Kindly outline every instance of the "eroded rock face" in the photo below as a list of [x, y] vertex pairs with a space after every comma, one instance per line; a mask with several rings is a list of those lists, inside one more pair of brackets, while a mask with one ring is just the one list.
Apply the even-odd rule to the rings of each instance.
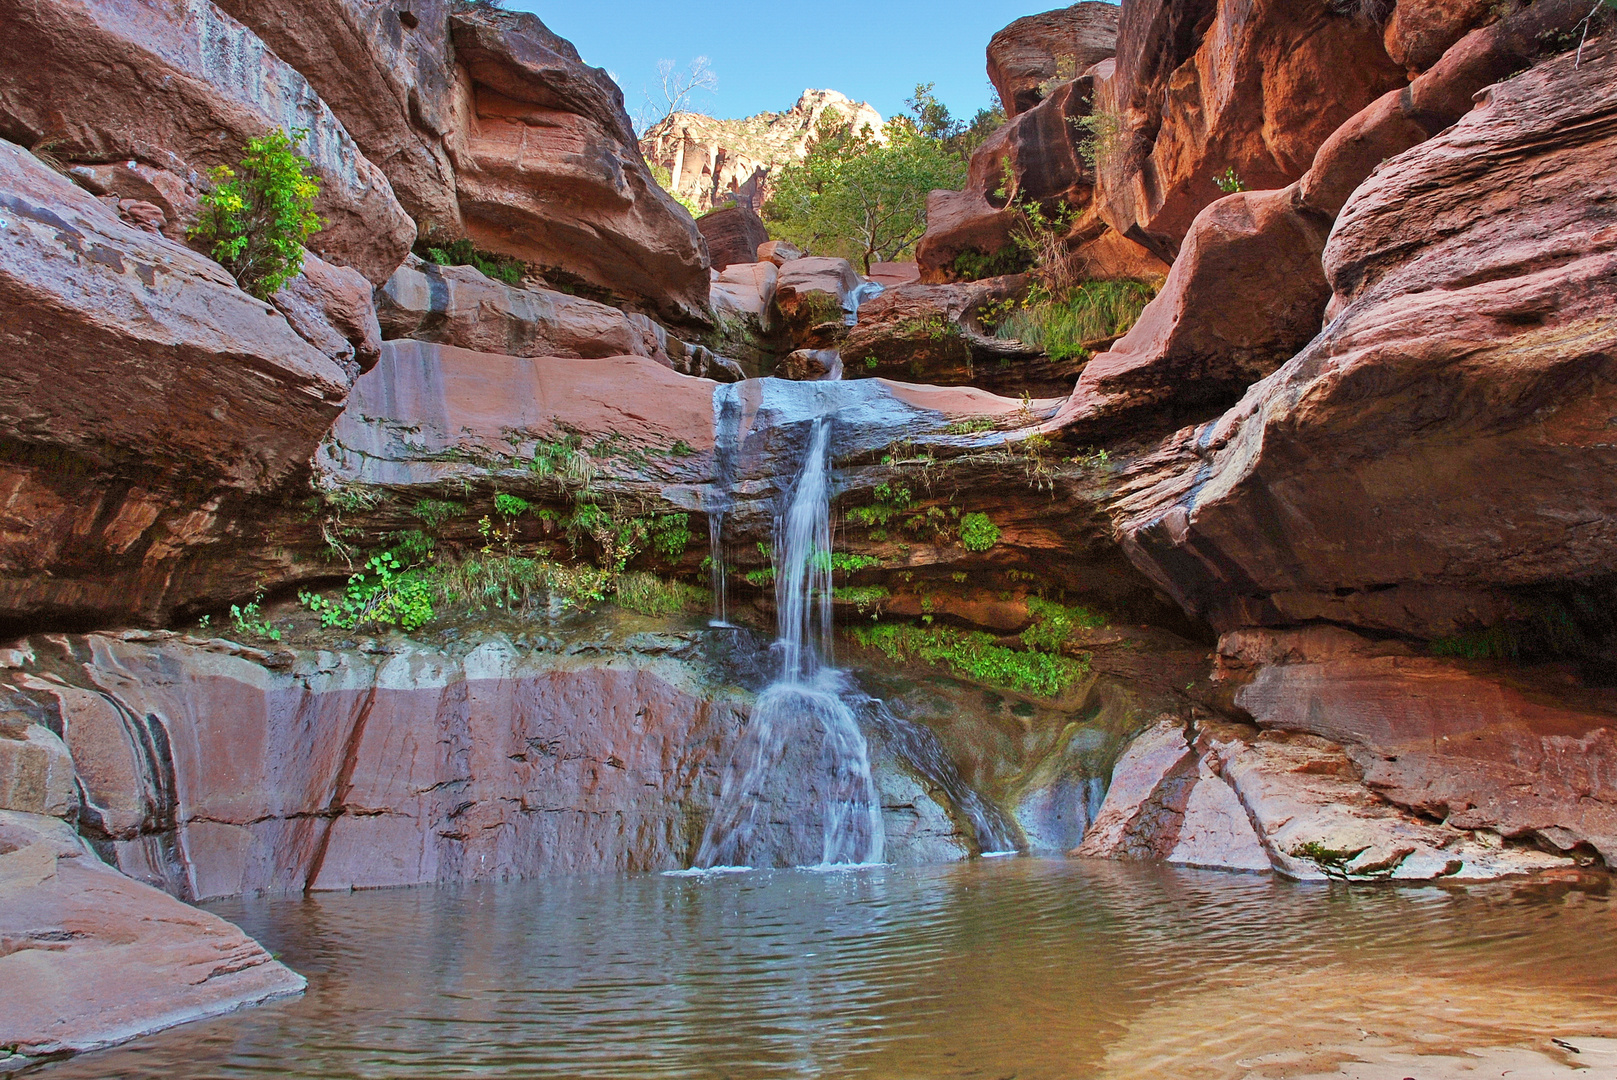
[[0, 136], [30, 146], [44, 146], [63, 162], [90, 165], [132, 160], [191, 184], [215, 164], [236, 165], [246, 142], [275, 128], [309, 132], [300, 148], [322, 183], [316, 209], [326, 224], [309, 243], [323, 259], [356, 269], [374, 284], [385, 280], [406, 254], [415, 236], [415, 225], [396, 199], [385, 175], [369, 161], [303, 76], [271, 52], [257, 36], [207, 0], [157, 4], [62, 0], [40, 3], [17, 1], [0, 7], [8, 32], [0, 46]]
[[1120, 8], [1109, 3], [1085, 2], [1061, 9], [1019, 19], [994, 35], [987, 48], [989, 78], [996, 89], [1010, 119], [1035, 107], [1043, 100], [1050, 85], [1073, 80], [1115, 52]]
[[732, 202], [705, 215], [696, 222], [707, 244], [712, 268], [722, 270], [734, 264], [751, 264], [758, 261], [758, 247], [768, 241], [768, 233], [763, 223], [750, 206]]
[[1222, 195], [1213, 180], [1231, 169], [1249, 191], [1280, 188], [1300, 178], [1327, 137], [1364, 106], [1405, 81], [1404, 71], [1386, 55], [1379, 27], [1321, 5], [1269, 0], [1253, 4], [1210, 0], [1146, 0], [1121, 12], [1115, 73], [1096, 82], [1096, 108], [1113, 119], [1116, 129], [1102, 158], [1099, 207], [1113, 228], [1171, 262], [1198, 212]]
[[183, 1022], [209, 1017], [303, 990], [305, 980], [275, 960], [259, 944], [225, 921], [129, 878], [98, 860], [64, 820], [0, 809], [0, 1009], [0, 1041], [24, 1059], [97, 1049]]
[[[722, 776], [753, 704], [750, 693], [723, 681], [701, 633], [627, 632], [575, 628], [534, 637], [481, 634], [447, 651], [398, 638], [362, 651], [276, 653], [160, 634], [92, 635], [51, 644], [50, 679], [26, 670], [14, 680], [29, 710], [62, 730], [85, 794], [83, 830], [123, 871], [188, 900], [259, 891], [279, 892], [530, 878], [543, 873], [675, 869], [689, 865], [719, 798]], [[947, 803], [916, 789], [923, 781], [890, 746], [877, 754], [880, 793], [900, 820], [888, 855], [900, 861], [959, 856], [970, 844], [951, 823]]]
[[618, 88], [604, 71], [584, 66], [572, 45], [552, 33], [533, 15], [485, 9], [451, 15], [454, 52], [462, 72], [455, 123], [465, 142], [457, 164], [457, 188], [464, 229], [479, 246], [556, 269], [651, 311], [679, 321], [704, 321], [709, 269], [703, 241], [688, 213], [653, 181], [641, 156]]
[[883, 377], [939, 385], [975, 385], [1006, 396], [1027, 392], [1044, 398], [1068, 393], [1084, 363], [1080, 360], [1052, 361], [1020, 342], [996, 339], [985, 331], [977, 315], [985, 305], [1003, 302], [1024, 292], [1027, 282], [1015, 275], [966, 283], [935, 285], [914, 283], [894, 286], [861, 306], [858, 321], [841, 345], [845, 378]]
[[185, 565], [221, 540], [242, 500], [274, 490], [302, 467], [343, 404], [352, 376], [338, 362], [307, 343], [276, 309], [241, 292], [223, 268], [172, 241], [119, 220], [112, 210], [18, 147], [0, 143], [0, 338], [10, 359], [0, 372], [0, 423], [6, 430], [7, 463], [1, 468], [0, 613], [10, 619], [55, 614], [149, 617], [172, 603]]
[[1373, 643], [1344, 631], [1321, 628], [1307, 631], [1240, 631], [1224, 636], [1220, 657], [1238, 685], [1233, 701], [1265, 728], [1318, 736], [1343, 745], [1368, 786], [1396, 805], [1452, 826], [1536, 842], [1546, 850], [1592, 849], [1610, 864], [1617, 853], [1617, 790], [1610, 778], [1617, 775], [1617, 715], [1590, 706], [1610, 706], [1609, 695], [1599, 695], [1586, 704], [1558, 704], [1526, 683], [1511, 686], [1505, 673], [1443, 659], [1412, 655], [1406, 645]]
[[511, 286], [491, 279], [472, 266], [440, 266], [412, 257], [376, 292], [383, 335], [390, 339], [407, 338], [512, 357], [597, 358], [611, 356], [642, 356], [667, 362], [666, 336], [651, 319], [579, 297], [549, 290]]
[[223, 0], [217, 5], [246, 25], [280, 57], [306, 78], [365, 154], [387, 177], [396, 196], [425, 236], [460, 235], [460, 218], [450, 146], [453, 140], [455, 83], [448, 22], [449, 0], [412, 0], [391, 4], [368, 3], [363, 0], [321, 0], [293, 5], [264, 4], [251, 0]]
[[1175, 435], [1127, 483], [1118, 524], [1132, 557], [1188, 607], [1225, 627], [1318, 616], [1328, 610], [1355, 622], [1353, 599], [1397, 589], [1374, 605], [1379, 625], [1423, 636], [1453, 633], [1468, 623], [1454, 593], [1497, 597], [1503, 588], [1585, 578], [1610, 569], [1611, 457], [1604, 431], [1613, 408], [1609, 370], [1617, 348], [1617, 325], [1612, 322], [1617, 241], [1610, 171], [1596, 164], [1613, 155], [1613, 51], [1603, 44], [1585, 51], [1581, 68], [1566, 54], [1492, 88], [1486, 102], [1445, 133], [1390, 161], [1357, 191], [1337, 223], [1324, 257], [1335, 317], [1325, 332], [1218, 421]]
[[1177, 720], [1165, 720], [1137, 738], [1118, 761], [1105, 802], [1075, 855], [1143, 860], [1218, 869], [1275, 872], [1300, 880], [1480, 880], [1573, 866], [1572, 860], [1550, 852], [1505, 847], [1498, 834], [1420, 820], [1388, 801], [1360, 776], [1341, 745], [1312, 735], [1265, 731], [1246, 725], [1204, 720], [1188, 728]]

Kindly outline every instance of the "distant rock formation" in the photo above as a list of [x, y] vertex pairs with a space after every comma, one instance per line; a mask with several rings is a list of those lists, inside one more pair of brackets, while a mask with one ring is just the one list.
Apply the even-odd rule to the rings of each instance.
[[694, 202], [704, 212], [729, 194], [759, 210], [768, 197], [770, 179], [781, 167], [803, 160], [817, 140], [818, 131], [827, 113], [844, 118], [847, 130], [856, 131], [867, 126], [879, 135], [886, 121], [868, 103], [854, 102], [836, 91], [808, 89], [792, 108], [782, 113], [765, 112], [740, 120], [721, 120], [698, 113], [676, 112], [649, 129], [641, 140], [641, 149], [651, 166], [669, 171], [673, 191]]

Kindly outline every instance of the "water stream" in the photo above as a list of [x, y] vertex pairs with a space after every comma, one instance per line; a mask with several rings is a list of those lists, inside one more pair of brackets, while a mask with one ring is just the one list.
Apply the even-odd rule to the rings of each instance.
[[725, 771], [719, 800], [694, 860], [696, 868], [868, 864], [882, 861], [884, 838], [880, 801], [871, 772], [868, 744], [844, 698], [846, 678], [831, 665], [833, 624], [830, 510], [832, 491], [829, 417], [813, 420], [804, 462], [775, 525], [773, 547], [778, 628], [775, 646], [779, 675], [759, 696], [744, 734]]

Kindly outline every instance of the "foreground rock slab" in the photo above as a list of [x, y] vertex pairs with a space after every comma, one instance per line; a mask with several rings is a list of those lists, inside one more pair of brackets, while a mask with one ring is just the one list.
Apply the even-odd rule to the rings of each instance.
[[217, 1015], [303, 990], [306, 980], [273, 959], [259, 944], [225, 921], [127, 877], [96, 859], [64, 820], [0, 810], [0, 1044], [26, 1059], [99, 1049], [180, 1023]]

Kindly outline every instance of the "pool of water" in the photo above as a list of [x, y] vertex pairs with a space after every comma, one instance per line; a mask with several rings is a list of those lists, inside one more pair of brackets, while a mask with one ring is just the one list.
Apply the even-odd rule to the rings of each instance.
[[[1261, 877], [1060, 860], [997, 859], [947, 867], [561, 879], [517, 885], [385, 891], [213, 904], [310, 979], [307, 994], [48, 1067], [41, 1076], [67, 1078], [551, 1078], [978, 1078], [1189, 1077], [1414, 1076], [1423, 1080], [1480, 1060], [1532, 1062], [1509, 1076], [1564, 1075], [1566, 1061], [1588, 1066], [1574, 1075], [1603, 1078], [1617, 1058], [1590, 1041], [1580, 1057], [1550, 1042], [1617, 1035], [1617, 907], [1599, 886], [1517, 885], [1415, 889], [1301, 885]], [[1503, 1068], [1452, 1075], [1505, 1076]]]

